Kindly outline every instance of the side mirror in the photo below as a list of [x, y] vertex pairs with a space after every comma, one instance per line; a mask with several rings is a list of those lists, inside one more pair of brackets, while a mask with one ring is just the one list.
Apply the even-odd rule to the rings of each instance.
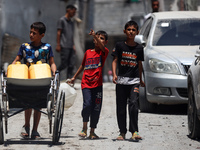
[[136, 35], [134, 41], [139, 44], [145, 45], [146, 43], [144, 40], [144, 36], [142, 35]]

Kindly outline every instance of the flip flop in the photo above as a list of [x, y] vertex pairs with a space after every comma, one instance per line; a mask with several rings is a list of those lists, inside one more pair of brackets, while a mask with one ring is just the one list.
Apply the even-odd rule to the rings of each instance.
[[133, 140], [142, 140], [142, 138], [136, 130], [133, 134], [134, 135], [130, 138]]
[[82, 130], [78, 135], [81, 137], [87, 137], [87, 131], [86, 130]]
[[124, 133], [120, 133], [120, 135], [115, 139], [120, 141], [121, 139], [121, 141], [124, 140], [125, 140], [125, 134]]
[[28, 127], [23, 126], [21, 130], [20, 136], [25, 139], [28, 138], [29, 138], [30, 128]]
[[40, 139], [41, 138], [39, 133], [36, 131], [32, 130], [31, 139]]
[[87, 138], [92, 139], [99, 139], [99, 135], [98, 137], [95, 133], [90, 133], [89, 137]]

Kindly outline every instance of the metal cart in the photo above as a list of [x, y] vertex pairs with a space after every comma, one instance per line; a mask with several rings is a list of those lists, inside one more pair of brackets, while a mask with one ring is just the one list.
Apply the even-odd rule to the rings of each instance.
[[[63, 118], [64, 112], [65, 98], [65, 94], [63, 91], [59, 91], [60, 80], [59, 79], [59, 73], [57, 72], [54, 78], [28, 79], [23, 79], [9, 78], [5, 77], [4, 73], [1, 73], [2, 94], [2, 98], [0, 102], [0, 144], [4, 144], [4, 133], [3, 128], [4, 130], [3, 119], [5, 123], [5, 132], [7, 135], [8, 131], [8, 118], [9, 118], [27, 109], [31, 108], [39, 111], [44, 114], [48, 116], [49, 122], [49, 133], [51, 134], [52, 132], [52, 143], [55, 144], [59, 141], [61, 133]], [[10, 108], [18, 108], [16, 112], [11, 113], [10, 111], [9, 113]], [[54, 121], [52, 125], [52, 123], [54, 117]], [[42, 111], [47, 110], [47, 112]], [[52, 127], [53, 129], [53, 134], [52, 131]], [[42, 108], [46, 108], [46, 109], [42, 109]]]

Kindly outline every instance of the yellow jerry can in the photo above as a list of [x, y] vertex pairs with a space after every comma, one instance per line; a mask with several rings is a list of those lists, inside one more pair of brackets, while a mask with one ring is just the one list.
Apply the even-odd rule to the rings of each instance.
[[37, 61], [37, 62], [36, 64], [32, 64], [29, 68], [29, 79], [32, 79], [45, 78], [51, 77], [51, 70], [49, 64], [45, 63], [40, 62], [42, 61]]
[[23, 64], [20, 64], [22, 63], [18, 61], [14, 64], [10, 64], [7, 69], [7, 77], [10, 78], [15, 78], [24, 79], [28, 79], [28, 69], [27, 65]]

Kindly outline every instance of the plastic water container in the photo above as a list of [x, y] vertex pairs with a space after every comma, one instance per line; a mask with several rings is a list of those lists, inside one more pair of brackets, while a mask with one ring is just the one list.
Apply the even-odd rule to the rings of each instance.
[[66, 83], [61, 83], [60, 86], [59, 91], [63, 91], [62, 90], [65, 92], [65, 108], [68, 109], [73, 105], [76, 98], [77, 94], [76, 90], [68, 84]]
[[40, 61], [39, 60], [36, 64], [32, 64], [29, 68], [29, 79], [32, 79], [45, 78], [51, 77], [51, 71], [50, 67], [47, 63], [43, 63]]
[[10, 64], [7, 69], [7, 77], [10, 78], [27, 79], [28, 79], [28, 69], [27, 65], [23, 64], [20, 64], [22, 63], [18, 61], [14, 64]]

